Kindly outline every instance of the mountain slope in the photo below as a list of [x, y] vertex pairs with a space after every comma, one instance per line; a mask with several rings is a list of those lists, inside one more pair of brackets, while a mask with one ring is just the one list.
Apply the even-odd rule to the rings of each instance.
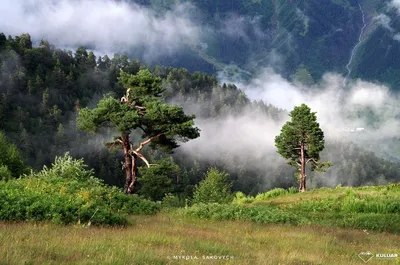
[[[386, 8], [385, 0], [323, 0], [221, 0], [217, 1], [193, 0], [188, 2], [195, 6], [198, 11], [195, 17], [195, 21], [204, 28], [205, 33], [200, 42], [189, 45], [190, 52], [182, 52], [179, 64], [190, 69], [194, 68], [190, 59], [184, 58], [193, 51], [205, 61], [215, 67], [215, 71], [225, 69], [230, 65], [237, 65], [236, 69], [241, 69], [252, 73], [257, 72], [258, 68], [272, 65], [286, 78], [295, 78], [295, 73], [300, 70], [306, 70], [314, 80], [318, 80], [325, 72], [330, 71], [346, 74], [345, 66], [348, 62], [353, 47], [357, 44], [360, 31], [363, 26], [359, 6], [359, 2], [364, 10], [369, 24], [373, 17]], [[368, 47], [369, 55], [365, 60], [363, 56], [358, 56], [356, 65], [367, 66], [369, 60], [380, 58], [381, 48], [371, 48], [381, 37], [379, 27], [373, 26], [368, 33], [372, 43]], [[147, 0], [136, 1], [136, 2], [153, 8], [162, 12], [174, 8], [177, 1]], [[198, 63], [193, 63], [200, 66], [200, 70], [210, 73], [210, 68], [205, 67]], [[355, 73], [361, 77], [369, 75], [368, 71], [364, 72], [359, 70]], [[168, 63], [168, 59], [162, 62]]]

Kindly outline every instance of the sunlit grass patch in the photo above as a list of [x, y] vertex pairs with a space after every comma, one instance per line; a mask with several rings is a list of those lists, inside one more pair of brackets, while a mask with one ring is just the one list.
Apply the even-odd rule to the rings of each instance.
[[329, 226], [347, 227], [372, 230], [373, 231], [385, 231], [389, 232], [400, 233], [400, 184], [388, 184], [390, 185], [353, 188], [349, 187], [323, 188], [302, 193], [298, 193], [293, 190], [276, 189], [260, 194], [255, 197], [247, 196], [241, 193], [237, 193], [232, 205], [195, 205], [180, 211], [189, 216], [212, 220], [246, 220], [263, 223], [315, 224]]

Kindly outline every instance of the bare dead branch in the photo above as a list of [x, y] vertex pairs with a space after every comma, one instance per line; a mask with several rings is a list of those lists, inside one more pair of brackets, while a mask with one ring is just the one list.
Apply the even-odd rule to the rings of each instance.
[[129, 94], [131, 89], [129, 87], [126, 92], [126, 96], [125, 94], [120, 100], [121, 103], [128, 103], [129, 101]]
[[149, 169], [152, 166], [158, 166], [158, 164], [150, 164], [146, 158], [141, 154], [140, 153], [135, 151], [136, 150], [130, 150], [130, 152], [134, 154], [142, 160], [147, 166]]
[[131, 181], [131, 182], [128, 187], [128, 194], [130, 194], [131, 193], [136, 182], [136, 179], [135, 181]]
[[146, 110], [146, 107], [135, 105], [133, 107], [139, 110]]
[[104, 144], [109, 148], [114, 148], [122, 146], [123, 144], [122, 140], [119, 138], [116, 139], [112, 142], [108, 142]]
[[316, 164], [318, 164], [318, 162], [313, 158], [309, 158], [306, 162], [306, 164], [311, 161], [312, 161]]
[[165, 133], [160, 133], [155, 136], [151, 137], [145, 141], [139, 144], [139, 147], [134, 151], [139, 152], [140, 152], [145, 145], [151, 142], [155, 139], [159, 137]]

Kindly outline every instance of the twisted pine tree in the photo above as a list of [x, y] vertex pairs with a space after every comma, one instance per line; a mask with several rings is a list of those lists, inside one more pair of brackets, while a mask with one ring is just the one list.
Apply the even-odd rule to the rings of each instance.
[[[84, 108], [79, 110], [79, 115], [77, 119], [78, 129], [88, 132], [94, 133], [104, 126], [110, 126], [120, 133], [120, 136], [114, 139], [114, 141], [105, 143], [110, 148], [122, 148], [124, 155], [125, 181], [125, 193], [129, 194], [134, 193], [137, 180], [137, 162], [139, 157], [148, 167], [152, 166], [144, 156], [140, 153], [144, 146], [148, 144], [153, 148], [157, 148], [167, 152], [172, 152], [172, 150], [178, 147], [177, 140], [184, 142], [199, 137], [199, 129], [194, 126], [194, 115], [186, 115], [181, 106], [164, 103], [162, 97], [163, 89], [161, 86], [161, 79], [153, 75], [148, 69], [140, 70], [135, 76], [121, 71], [119, 80], [126, 89], [126, 94], [119, 100], [109, 96], [104, 97], [98, 104], [96, 108], [92, 109]], [[137, 146], [133, 146], [130, 137], [131, 132], [138, 129], [142, 135]]]
[[280, 135], [275, 137], [275, 144], [277, 148], [277, 152], [284, 158], [288, 160], [288, 164], [297, 168], [298, 168], [300, 174], [299, 189], [300, 193], [306, 191], [306, 164], [311, 163], [311, 170], [324, 171], [332, 165], [330, 162], [320, 162], [320, 153], [324, 148], [324, 135], [317, 121], [316, 113], [311, 111], [307, 105], [303, 104], [302, 105], [294, 108], [289, 115], [292, 119], [282, 126]]

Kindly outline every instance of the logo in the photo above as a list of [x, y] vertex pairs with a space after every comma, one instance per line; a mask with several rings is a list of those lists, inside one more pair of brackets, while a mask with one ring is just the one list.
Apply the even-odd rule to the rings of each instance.
[[376, 258], [379, 259], [379, 258], [384, 259], [396, 259], [398, 258], [398, 254], [391, 253], [387, 254], [389, 253], [378, 253], [380, 254], [376, 254]]
[[373, 254], [369, 251], [365, 252], [362, 252], [357, 256], [361, 259], [366, 263], [370, 261], [373, 257]]

